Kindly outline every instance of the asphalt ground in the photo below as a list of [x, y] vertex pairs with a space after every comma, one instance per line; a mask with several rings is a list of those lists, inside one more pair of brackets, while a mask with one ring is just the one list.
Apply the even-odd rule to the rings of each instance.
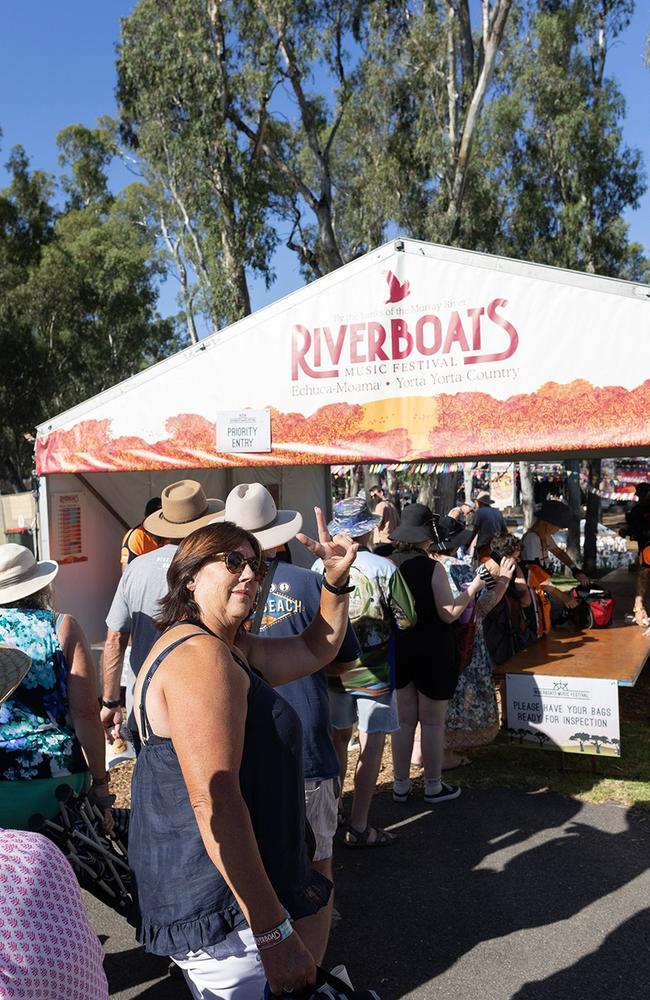
[[[609, 805], [592, 805], [546, 792], [529, 793], [502, 788], [468, 789], [456, 800], [429, 808], [418, 799], [398, 807], [384, 790], [374, 798], [372, 821], [396, 830], [400, 841], [391, 847], [355, 851], [337, 844], [335, 854], [336, 905], [342, 917], [333, 930], [326, 965], [345, 963], [356, 986], [374, 988], [384, 1000], [406, 997], [427, 1000], [629, 1000], [650, 997], [650, 814]], [[92, 923], [104, 943], [111, 996], [117, 1000], [168, 1000], [190, 996], [183, 982], [167, 977], [167, 961], [143, 954], [125, 920], [84, 893]]]

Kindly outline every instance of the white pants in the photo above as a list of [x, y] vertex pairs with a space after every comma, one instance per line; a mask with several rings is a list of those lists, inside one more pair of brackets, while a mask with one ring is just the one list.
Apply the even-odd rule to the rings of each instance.
[[209, 1000], [214, 997], [223, 1000], [262, 1000], [266, 979], [259, 953], [255, 945], [252, 932], [248, 926], [229, 933], [223, 942], [200, 951], [172, 955], [172, 959], [183, 971], [194, 1000]]

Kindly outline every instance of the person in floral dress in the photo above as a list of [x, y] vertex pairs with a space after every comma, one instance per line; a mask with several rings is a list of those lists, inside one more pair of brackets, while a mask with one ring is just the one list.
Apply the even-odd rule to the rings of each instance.
[[[448, 707], [446, 723], [446, 745], [450, 748], [464, 748], [480, 746], [492, 741], [499, 730], [499, 719], [494, 682], [492, 676], [492, 664], [483, 632], [483, 619], [504, 596], [515, 569], [512, 559], [503, 559], [499, 568], [499, 577], [495, 580], [486, 568], [480, 567], [478, 572], [484, 575], [487, 586], [476, 595], [473, 615], [474, 629], [473, 643], [468, 655], [468, 662], [462, 665], [457, 687]], [[450, 606], [466, 591], [475, 576], [475, 571], [470, 564], [454, 556], [463, 532], [461, 527], [453, 518], [441, 518], [438, 528], [440, 541], [431, 551], [444, 567], [449, 585]]]
[[27, 830], [31, 815], [39, 813], [48, 818], [55, 818], [60, 810], [54, 793], [59, 784], [67, 784], [77, 793], [92, 786], [95, 798], [105, 811], [105, 824], [109, 829], [112, 823], [105, 765], [105, 743], [100, 720], [93, 663], [84, 634], [75, 619], [67, 615], [57, 615], [50, 606], [49, 586], [59, 568], [55, 562], [38, 562], [27, 548], [10, 543], [0, 546], [0, 643], [20, 649], [32, 659], [31, 667], [20, 684], [0, 708], [0, 826]]

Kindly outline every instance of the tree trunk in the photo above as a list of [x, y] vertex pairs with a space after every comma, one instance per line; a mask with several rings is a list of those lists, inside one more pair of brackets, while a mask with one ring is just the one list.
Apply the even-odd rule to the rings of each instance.
[[469, 503], [472, 499], [473, 485], [473, 463], [463, 463], [464, 499]]
[[366, 494], [368, 500], [371, 487], [379, 484], [379, 477], [377, 474], [371, 473], [368, 465], [365, 464], [360, 466], [361, 474], [361, 483]]
[[[237, 236], [228, 225], [224, 223], [222, 233], [222, 244], [224, 268], [235, 300], [235, 318], [239, 319], [249, 315], [251, 311], [251, 306], [245, 266], [241, 255], [237, 250]], [[233, 317], [228, 318], [233, 322]]]
[[601, 477], [601, 463], [600, 459], [588, 461], [589, 484], [590, 488], [587, 494], [583, 564], [583, 569], [588, 576], [595, 575], [597, 567], [597, 549], [596, 545], [597, 529], [601, 515], [601, 504], [600, 497], [593, 490], [599, 488]]
[[349, 491], [348, 496], [353, 497], [357, 496], [359, 489], [360, 483], [361, 469], [361, 465], [353, 465], [351, 468], [349, 482]]
[[575, 460], [565, 462], [565, 467], [567, 474], [567, 498], [570, 511], [570, 518], [567, 535], [567, 552], [575, 564], [581, 564], [580, 533], [581, 503], [580, 473], [580, 463]]
[[[465, 119], [451, 187], [451, 196], [447, 212], [448, 238], [450, 242], [455, 238], [460, 220], [464, 191], [469, 167], [474, 136], [477, 129], [485, 97], [493, 77], [498, 53], [503, 37], [512, 0], [496, 0], [495, 6], [491, 14], [487, 0], [483, 0], [483, 63], [474, 87]], [[450, 11], [453, 4], [449, 3]]]
[[429, 506], [431, 510], [435, 510], [435, 502], [437, 498], [435, 495], [434, 484], [434, 475], [432, 474], [424, 478], [418, 494], [417, 502]]
[[456, 503], [456, 496], [457, 472], [435, 473], [435, 492], [437, 496], [434, 511], [441, 516], [447, 515], [449, 511]]
[[524, 518], [523, 526], [525, 531], [530, 528], [534, 520], [535, 515], [534, 506], [534, 496], [533, 481], [530, 464], [526, 462], [520, 462], [519, 465], [521, 489], [522, 506]]

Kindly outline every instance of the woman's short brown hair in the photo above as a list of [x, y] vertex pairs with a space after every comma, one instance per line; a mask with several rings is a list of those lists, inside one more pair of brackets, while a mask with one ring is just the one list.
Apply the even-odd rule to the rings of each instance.
[[257, 558], [262, 559], [262, 550], [256, 538], [251, 533], [229, 521], [224, 521], [217, 523], [209, 524], [193, 532], [181, 542], [167, 572], [168, 593], [160, 602], [160, 610], [155, 620], [158, 628], [162, 631], [181, 621], [199, 622], [201, 618], [200, 610], [187, 586], [188, 582], [194, 577], [203, 566], [214, 560], [218, 555], [236, 550], [243, 544], [249, 544]]
[[513, 534], [507, 533], [498, 534], [493, 537], [491, 544], [491, 549], [494, 554], [500, 558], [508, 557], [512, 557], [517, 550], [521, 548], [522, 540]]

